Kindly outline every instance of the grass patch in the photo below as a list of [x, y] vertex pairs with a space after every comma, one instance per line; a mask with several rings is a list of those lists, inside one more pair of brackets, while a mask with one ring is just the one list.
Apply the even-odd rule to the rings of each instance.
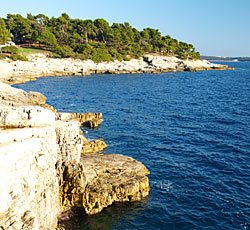
[[42, 49], [36, 48], [26, 48], [20, 47], [19, 50], [19, 54], [24, 55], [34, 54], [41, 53], [46, 55], [52, 52], [44, 50], [41, 48]]

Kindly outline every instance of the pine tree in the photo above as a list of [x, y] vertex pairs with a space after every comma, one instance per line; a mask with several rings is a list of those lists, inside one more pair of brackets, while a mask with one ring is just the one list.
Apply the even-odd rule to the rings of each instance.
[[[12, 39], [9, 38], [11, 37], [10, 33], [6, 28], [6, 26], [4, 21], [1, 17], [0, 20], [0, 45], [4, 44]], [[2, 52], [1, 50], [1, 46], [0, 48], [0, 52]]]

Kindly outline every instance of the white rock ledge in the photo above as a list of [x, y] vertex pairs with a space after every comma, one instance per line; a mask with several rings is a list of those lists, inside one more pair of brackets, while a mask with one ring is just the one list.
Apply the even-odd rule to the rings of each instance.
[[171, 56], [149, 55], [150, 54], [144, 56], [139, 59], [133, 59], [129, 61], [124, 61], [120, 62], [116, 60], [112, 62], [107, 62], [95, 63], [91, 60], [81, 60], [68, 58], [66, 59], [58, 59], [48, 58], [44, 55], [40, 54], [34, 54], [29, 57], [29, 61], [0, 61], [0, 80], [10, 84], [23, 82], [33, 80], [37, 77], [45, 76], [66, 75], [88, 75], [92, 73], [108, 73], [112, 74], [125, 73], [148, 73], [174, 71], [192, 71], [214, 69], [228, 69], [228, 66], [215, 64], [209, 62], [205, 60], [183, 60]]
[[51, 111], [38, 106], [28, 106], [18, 107], [0, 106], [0, 127], [9, 128], [16, 128], [33, 127], [37, 127], [50, 125], [54, 124], [55, 120], [55, 114]]

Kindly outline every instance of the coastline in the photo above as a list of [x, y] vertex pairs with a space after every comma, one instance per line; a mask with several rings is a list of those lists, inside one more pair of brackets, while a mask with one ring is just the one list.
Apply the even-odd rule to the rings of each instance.
[[[157, 73], [171, 71], [188, 71], [233, 69], [227, 66], [214, 64], [204, 61], [185, 61], [172, 57], [147, 55], [140, 59], [123, 62], [99, 63], [69, 59], [49, 59], [42, 55], [33, 55], [28, 63], [19, 61], [14, 62], [0, 61], [1, 76], [0, 81], [0, 152], [2, 159], [0, 170], [5, 177], [1, 179], [0, 197], [5, 201], [0, 204], [0, 226], [7, 230], [10, 226], [16, 229], [26, 228], [45, 229], [56, 229], [58, 217], [62, 216], [73, 208], [79, 208], [89, 215], [99, 213], [104, 208], [115, 202], [133, 201], [141, 199], [149, 194], [148, 170], [142, 163], [126, 156], [114, 154], [103, 155], [98, 153], [107, 147], [103, 140], [97, 140], [88, 142], [81, 132], [80, 126], [84, 124], [92, 128], [97, 128], [101, 123], [102, 114], [94, 113], [58, 113], [52, 108], [45, 104], [46, 98], [42, 94], [35, 92], [26, 92], [2, 83], [15, 84], [37, 79], [35, 77], [59, 75], [89, 75], [93, 73], [107, 73], [111, 74], [134, 73]], [[19, 196], [19, 191], [23, 191]]]
[[72, 75], [89, 75], [98, 73], [109, 74], [123, 74], [127, 73], [131, 74], [138, 73], [159, 73], [173, 71], [189, 71], [193, 72], [205, 70], [228, 70], [235, 69], [224, 65], [211, 63], [205, 60], [184, 60], [174, 57], [148, 54], [139, 59], [132, 59], [129, 61], [119, 61], [95, 63], [91, 60], [87, 60], [83, 61], [78, 59], [65, 58], [61, 59], [49, 58], [42, 54], [33, 54], [28, 56], [29, 61], [14, 61], [0, 60], [0, 70], [1, 72], [0, 81], [9, 84], [18, 84], [34, 80], [38, 77], [49, 76]]

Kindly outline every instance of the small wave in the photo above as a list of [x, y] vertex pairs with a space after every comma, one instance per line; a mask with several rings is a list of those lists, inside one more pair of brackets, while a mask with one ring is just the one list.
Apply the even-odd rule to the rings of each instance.
[[249, 229], [250, 224], [248, 223], [243, 223], [242, 225], [241, 223], [241, 228], [245, 230], [248, 229]]
[[151, 182], [150, 184], [152, 188], [156, 188], [161, 190], [162, 191], [168, 192], [173, 188], [172, 186], [172, 182], [166, 182], [168, 183], [162, 182]]

